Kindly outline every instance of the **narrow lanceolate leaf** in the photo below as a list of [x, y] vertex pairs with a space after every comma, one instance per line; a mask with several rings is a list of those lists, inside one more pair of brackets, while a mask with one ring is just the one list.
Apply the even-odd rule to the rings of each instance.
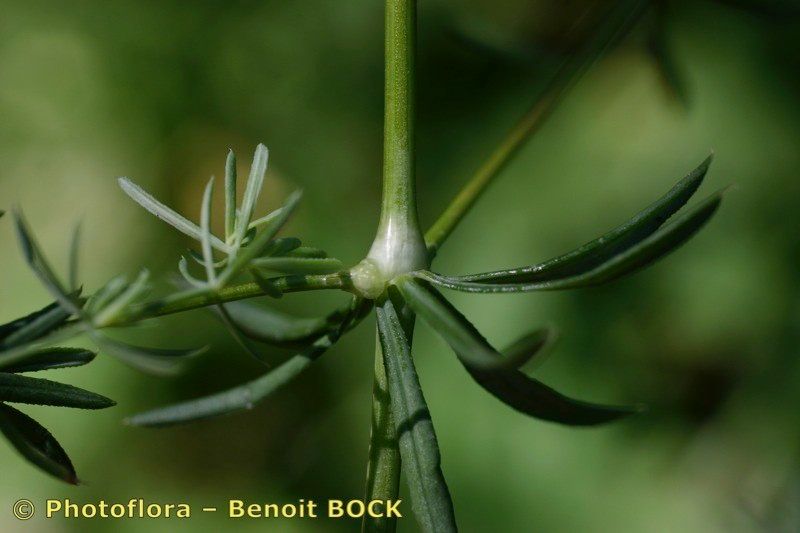
[[229, 149], [225, 167], [225, 228], [226, 240], [231, 239], [235, 232], [236, 216], [236, 202], [237, 180], [236, 158], [233, 151]]
[[698, 231], [711, 217], [719, 207], [722, 196], [721, 192], [708, 198], [679, 218], [661, 228], [640, 242], [585, 273], [549, 281], [531, 282], [499, 282], [494, 279], [490, 281], [470, 281], [463, 277], [449, 277], [422, 271], [413, 274], [436, 285], [466, 292], [489, 293], [520, 292], [570, 289], [598, 285], [610, 282], [631, 273], [656, 261], [682, 245]]
[[270, 271], [291, 274], [320, 274], [333, 273], [342, 270], [343, 266], [340, 260], [333, 258], [313, 258], [291, 257], [262, 257], [252, 260], [251, 265], [257, 268]]
[[252, 260], [261, 255], [265, 248], [275, 236], [285, 223], [297, 205], [302, 195], [300, 191], [296, 191], [289, 196], [279, 216], [266, 228], [262, 232], [258, 233], [248, 245], [237, 253], [236, 257], [230, 262], [226, 268], [220, 275], [218, 281], [219, 285], [223, 286], [251, 262]]
[[67, 291], [52, 269], [42, 253], [21, 212], [15, 211], [14, 216], [16, 232], [25, 258], [30, 267], [56, 300], [67, 310], [74, 314], [80, 314], [80, 307]]
[[40, 310], [6, 324], [0, 326], [0, 348], [6, 348], [16, 346], [35, 340], [46, 335], [64, 324], [71, 314], [62, 307], [57, 301]]
[[279, 217], [283, 208], [279, 208], [266, 215], [250, 223], [248, 230], [253, 230], [262, 226], [266, 225], [270, 223], [278, 217]]
[[264, 399], [298, 376], [337, 341], [343, 333], [355, 325], [369, 310], [368, 303], [354, 298], [349, 312], [341, 323], [316, 339], [313, 344], [269, 372], [250, 382], [212, 395], [135, 415], [125, 421], [131, 425], [157, 427], [172, 425], [230, 413], [251, 408], [258, 402]]
[[681, 208], [699, 188], [712, 160], [710, 155], [704, 162], [680, 181], [666, 194], [627, 222], [596, 239], [568, 253], [535, 265], [506, 270], [463, 276], [459, 277], [462, 281], [500, 284], [517, 283], [531, 283], [554, 280], [590, 271], [616, 255], [630, 248], [655, 232], [664, 222]]
[[48, 430], [31, 418], [8, 405], [0, 404], [0, 430], [21, 455], [33, 464], [47, 473], [70, 484], [78, 484], [77, 476], [73, 466], [67, 454], [59, 443]]
[[[516, 369], [502, 369], [488, 372], [473, 368], [467, 362], [462, 360], [465, 367], [478, 384], [502, 402], [516, 410], [533, 417], [566, 425], [581, 426], [596, 425], [612, 421], [637, 412], [639, 408], [597, 405], [569, 398]], [[503, 352], [506, 357], [521, 360], [525, 358], [538, 360], [553, 343], [553, 333], [547, 329], [542, 329], [518, 340]]]
[[204, 193], [201, 210], [201, 242], [203, 261], [205, 268], [208, 282], [213, 285], [216, 283], [216, 273], [212, 251], [210, 223], [211, 225], [211, 201], [213, 196], [214, 184], [214, 178], [212, 177], [207, 184]]
[[[121, 177], [118, 181], [121, 188], [136, 202], [152, 214], [169, 224], [179, 231], [190, 237], [199, 241], [201, 240], [201, 231], [198, 225], [197, 225], [163, 204], [127, 178]], [[211, 237], [212, 245], [217, 249], [226, 253], [230, 251], [230, 247], [216, 237]]]
[[518, 370], [502, 370], [494, 372], [487, 372], [476, 370], [465, 365], [467, 370], [482, 387], [502, 402], [516, 410], [535, 418], [573, 426], [589, 426], [607, 423], [640, 411], [637, 407], [610, 406], [593, 404], [569, 398]]
[[236, 225], [236, 243], [241, 244], [249, 227], [254, 212], [255, 206], [261, 191], [268, 162], [268, 150], [263, 144], [259, 144], [256, 149], [250, 171], [242, 202], [242, 205]]
[[148, 289], [149, 271], [145, 269], [140, 272], [135, 281], [128, 286], [113, 300], [94, 315], [93, 322], [96, 327], [102, 327], [114, 321], [123, 310], [130, 304], [142, 295]]
[[101, 409], [115, 405], [114, 401], [103, 396], [73, 386], [39, 378], [35, 378], [8, 373], [0, 373], [0, 401], [7, 402], [69, 407], [85, 409]]
[[101, 352], [109, 354], [132, 367], [149, 373], [161, 375], [173, 375], [181, 370], [181, 365], [188, 359], [207, 351], [207, 346], [194, 349], [165, 349], [135, 346], [108, 337], [96, 331], [92, 331], [90, 335], [92, 339], [98, 346]]
[[96, 354], [89, 350], [78, 348], [67, 348], [55, 347], [45, 349], [31, 354], [21, 361], [7, 365], [0, 365], [3, 372], [16, 373], [20, 373], [79, 366], [87, 364], [93, 360]]
[[391, 300], [387, 299], [377, 310], [377, 320], [387, 377], [392, 408], [399, 445], [403, 471], [407, 479], [413, 510], [423, 531], [435, 533], [457, 531], [452, 501], [442, 472], [439, 448], [429, 411], [414, 367], [409, 344], [398, 315]]
[[472, 324], [435, 289], [424, 282], [419, 281], [412, 278], [405, 277], [399, 279], [396, 284], [403, 297], [411, 308], [416, 313], [447, 342], [456, 353], [473, 367], [484, 369], [496, 369], [502, 367], [519, 367], [520, 361], [506, 359], [493, 348], [486, 341]]
[[228, 303], [224, 306], [230, 317], [237, 325], [239, 330], [248, 337], [254, 340], [274, 345], [289, 347], [295, 347], [308, 344], [327, 330], [342, 321], [346, 315], [342, 310], [338, 310], [325, 317], [306, 318], [296, 317], [269, 307], [259, 306], [250, 302], [241, 301]]

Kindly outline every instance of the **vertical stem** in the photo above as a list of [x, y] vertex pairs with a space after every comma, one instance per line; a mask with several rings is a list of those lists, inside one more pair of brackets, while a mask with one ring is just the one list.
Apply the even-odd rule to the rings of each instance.
[[414, 139], [414, 104], [416, 29], [416, 0], [385, 0], [385, 84], [383, 185], [381, 214], [377, 234], [368, 257], [374, 261], [386, 278], [426, 266], [427, 262], [423, 237], [419, 226], [415, 194]]
[[[416, 0], [385, 0], [385, 87], [383, 183], [381, 213], [378, 229], [367, 259], [375, 265], [380, 274], [379, 293], [383, 291], [386, 283], [397, 275], [428, 266], [428, 254], [418, 220], [415, 191], [414, 146], [414, 79], [416, 34]], [[382, 351], [379, 341], [376, 347], [372, 408], [372, 427], [365, 499], [397, 500], [399, 490], [400, 457]], [[396, 527], [396, 518], [373, 518], [365, 516], [362, 527], [363, 532], [393, 532]], [[410, 343], [414, 325], [413, 316], [407, 316], [403, 325]]]
[[384, 167], [383, 196], [381, 219], [382, 224], [389, 218], [403, 219], [413, 224], [417, 224], [414, 171], [414, 79], [416, 24], [416, 0], [386, 0], [385, 59], [384, 150], [383, 163]]

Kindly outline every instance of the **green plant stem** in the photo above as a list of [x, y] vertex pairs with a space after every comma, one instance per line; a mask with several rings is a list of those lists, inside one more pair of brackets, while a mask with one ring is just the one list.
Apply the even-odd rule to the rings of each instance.
[[[399, 490], [400, 472], [400, 455], [391, 406], [391, 402], [381, 346], [377, 337], [374, 366], [374, 380], [372, 394], [372, 424], [371, 428], [365, 497], [365, 501], [396, 499]], [[362, 532], [393, 532], [396, 528], [396, 520], [389, 518], [382, 518], [365, 517], [362, 523]]]
[[[382, 291], [386, 282], [400, 274], [429, 266], [428, 256], [418, 219], [416, 202], [414, 152], [414, 100], [416, 36], [416, 0], [385, 0], [385, 87], [383, 184], [381, 214], [377, 233], [367, 258], [378, 268], [382, 279], [378, 280]], [[398, 496], [401, 463], [391, 401], [380, 342], [376, 342], [375, 367], [372, 404], [372, 423], [365, 500], [396, 500]], [[376, 518], [365, 516], [361, 526], [364, 532], [393, 532], [396, 528], [396, 517]], [[413, 315], [403, 322], [410, 340], [414, 326]]]
[[[226, 287], [216, 291], [190, 290], [174, 294], [161, 299], [132, 305], [128, 310], [107, 325], [113, 327], [124, 326], [143, 320], [228, 302], [267, 295], [264, 289], [255, 282], [250, 282]], [[294, 275], [275, 278], [270, 282], [276, 292], [285, 293], [304, 291], [328, 289], [349, 289], [349, 281], [347, 276], [338, 273], [326, 275]]]
[[564, 62], [533, 104], [470, 179], [436, 221], [425, 234], [425, 242], [431, 259], [470, 209], [493, 181], [509, 163], [532, 134], [538, 131], [563, 97], [597, 59], [612, 45], [625, 35], [646, 10], [650, 2], [642, 0], [624, 0], [613, 8], [607, 19], [601, 26], [595, 38], [591, 39], [581, 52]]
[[398, 274], [427, 266], [427, 255], [417, 213], [415, 182], [414, 147], [414, 105], [416, 22], [416, 0], [385, 0], [385, 84], [383, 184], [381, 214], [376, 236], [368, 256], [377, 266], [387, 280]]

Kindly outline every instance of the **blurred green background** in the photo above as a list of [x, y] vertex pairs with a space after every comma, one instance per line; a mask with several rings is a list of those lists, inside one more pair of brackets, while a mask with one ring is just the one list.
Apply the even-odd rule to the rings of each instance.
[[[736, 184], [714, 221], [684, 248], [652, 268], [609, 286], [576, 292], [486, 296], [451, 294], [453, 302], [497, 345], [548, 321], [558, 326], [563, 339], [538, 375], [567, 394], [600, 402], [647, 403], [649, 412], [610, 427], [578, 430], [534, 421], [510, 410], [475, 386], [443, 343], [421, 324], [414, 348], [461, 527], [471, 531], [798, 531], [800, 527], [800, 208], [800, 25], [792, 2], [668, 1], [646, 17], [626, 41], [593, 68], [503, 174], [442, 250], [435, 265], [440, 272], [461, 273], [528, 264], [571, 249], [635, 214], [714, 150], [717, 155], [703, 191]], [[371, 242], [378, 214], [382, 119], [382, 2], [374, 0], [234, 1], [0, 1], [0, 23], [0, 196], [4, 209], [19, 203], [53, 262], [65, 264], [71, 224], [83, 220], [82, 281], [90, 292], [114, 275], [150, 267], [166, 282], [188, 242], [132, 203], [116, 186], [116, 176], [128, 176], [195, 219], [207, 176], [221, 175], [228, 146], [238, 151], [241, 176], [258, 141], [272, 150], [264, 208], [275, 207], [295, 187], [306, 194], [289, 232], [351, 264], [362, 258]], [[152, 345], [212, 345], [213, 349], [177, 379], [149, 378], [103, 356], [87, 368], [59, 371], [60, 378], [117, 399], [118, 407], [97, 413], [26, 407], [61, 440], [86, 484], [76, 488], [62, 485], [22, 462], [5, 442], [0, 443], [0, 531], [176, 531], [230, 528], [243, 531], [354, 531], [357, 521], [231, 521], [197, 511], [235, 497], [259, 502], [361, 497], [365, 475], [374, 335], [370, 318], [295, 383], [252, 412], [178, 428], [151, 431], [121, 425], [127, 414], [234, 385], [261, 371], [202, 310], [121, 334]], [[422, 220], [427, 226], [530, 102], [561, 59], [579, 44], [610, 2], [542, 0], [420, 0], [418, 182]], [[23, 496], [41, 504], [45, 498], [70, 498], [78, 502], [189, 501], [198, 515], [189, 520], [48, 520], [14, 521], [10, 503]], [[0, 221], [4, 273], [0, 289], [0, 320], [11, 320], [50, 301], [23, 263], [8, 220]], [[344, 297], [314, 294], [285, 297], [282, 308], [309, 315], [324, 313]], [[417, 531], [408, 507], [401, 531]], [[661, 62], [651, 45], [660, 34]]]

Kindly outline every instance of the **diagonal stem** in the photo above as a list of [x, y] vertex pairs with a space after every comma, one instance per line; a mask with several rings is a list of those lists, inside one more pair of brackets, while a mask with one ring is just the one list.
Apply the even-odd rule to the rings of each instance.
[[611, 46], [624, 36], [649, 7], [650, 2], [645, 0], [623, 0], [613, 8], [606, 21], [598, 31], [596, 37], [590, 41], [584, 49], [573, 57], [565, 61], [532, 106], [509, 132], [500, 144], [479, 168], [436, 221], [424, 235], [430, 259], [434, 257], [437, 251], [470, 209], [493, 181], [510, 162], [531, 135], [538, 131], [563, 97], [597, 59]]

